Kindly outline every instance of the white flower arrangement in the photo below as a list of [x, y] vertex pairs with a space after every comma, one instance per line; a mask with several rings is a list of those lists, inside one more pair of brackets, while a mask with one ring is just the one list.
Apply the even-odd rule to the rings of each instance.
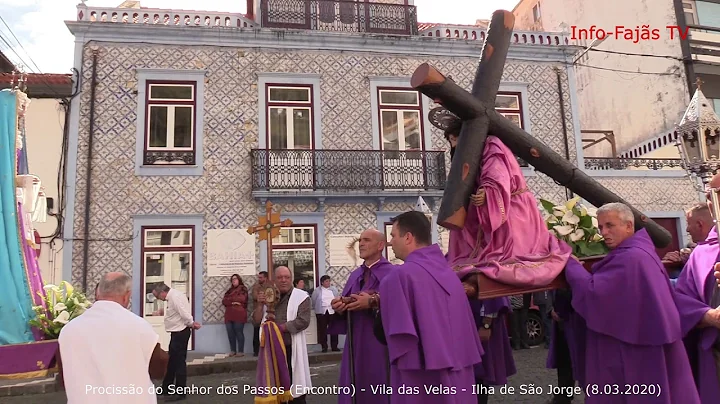
[[75, 290], [68, 282], [64, 281], [58, 286], [50, 284], [44, 286], [45, 295], [38, 291], [38, 293], [43, 299], [45, 305], [32, 306], [35, 313], [35, 318], [29, 321], [30, 325], [37, 328], [49, 339], [57, 339], [63, 326], [73, 319], [84, 313], [85, 310], [91, 306], [85, 295], [80, 292]]
[[544, 219], [548, 229], [557, 237], [572, 247], [574, 256], [585, 257], [603, 255], [609, 252], [598, 229], [597, 214], [597, 209], [586, 207], [579, 203], [580, 197], [576, 197], [562, 204], [556, 205], [549, 201], [540, 199], [541, 209], [545, 214]]

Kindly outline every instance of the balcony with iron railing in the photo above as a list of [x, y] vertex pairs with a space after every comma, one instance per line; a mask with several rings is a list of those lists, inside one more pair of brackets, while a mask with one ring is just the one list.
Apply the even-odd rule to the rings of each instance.
[[385, 34], [396, 35], [417, 35], [418, 31], [416, 6], [345, 0], [260, 0], [261, 25], [265, 28], [279, 28], [344, 32]]
[[323, 191], [327, 192], [374, 191], [394, 190], [399, 191], [443, 191], [446, 181], [446, 168], [445, 151], [394, 151], [372, 150], [299, 150], [277, 149], [253, 149], [251, 153], [252, 169], [252, 191]]

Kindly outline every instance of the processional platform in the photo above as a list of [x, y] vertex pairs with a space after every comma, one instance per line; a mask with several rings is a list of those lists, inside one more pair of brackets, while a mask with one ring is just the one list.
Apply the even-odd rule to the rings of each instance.
[[[481, 273], [477, 274], [478, 278], [479, 296], [481, 300], [525, 294], [560, 289], [570, 289], [563, 270], [550, 284], [543, 286], [535, 286], [521, 287], [505, 284], [492, 279]], [[592, 265], [606, 257], [602, 255], [600, 256], [595, 256], [579, 258], [585, 269], [590, 273]], [[663, 265], [665, 266], [666, 270], [670, 270], [677, 265], [667, 261], [662, 261]]]

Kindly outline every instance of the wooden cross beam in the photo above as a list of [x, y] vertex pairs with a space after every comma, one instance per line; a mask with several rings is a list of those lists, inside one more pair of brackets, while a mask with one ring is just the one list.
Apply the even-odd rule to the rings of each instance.
[[633, 209], [636, 229], [646, 228], [656, 247], [666, 247], [672, 240], [670, 233], [579, 169], [566, 159], [510, 121], [495, 110], [495, 100], [507, 53], [514, 22], [513, 14], [504, 10], [497, 10], [493, 14], [477, 71], [472, 95], [426, 63], [418, 67], [411, 78], [411, 86], [439, 103], [463, 120], [462, 127], [438, 215], [437, 224], [450, 229], [463, 228], [471, 195], [475, 192], [475, 180], [480, 172], [483, 149], [488, 132], [500, 139], [513, 153], [560, 184], [582, 197], [593, 205], [598, 207], [610, 202], [621, 202]]
[[279, 235], [281, 227], [288, 227], [293, 223], [290, 219], [280, 220], [280, 213], [273, 212], [273, 206], [271, 202], [267, 200], [266, 205], [266, 212], [265, 216], [258, 216], [258, 224], [247, 229], [248, 234], [258, 233], [260, 241], [267, 240], [267, 265], [268, 279], [273, 280], [274, 282], [273, 269], [272, 246], [272, 239]]

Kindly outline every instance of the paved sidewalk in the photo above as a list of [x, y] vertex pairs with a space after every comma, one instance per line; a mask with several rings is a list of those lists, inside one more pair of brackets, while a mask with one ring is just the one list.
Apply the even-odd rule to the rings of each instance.
[[[230, 357], [226, 354], [207, 355], [189, 352], [187, 361], [188, 367], [187, 371], [188, 377], [208, 375], [222, 373], [235, 373], [255, 370], [257, 365], [257, 359], [250, 354], [243, 357]], [[28, 379], [0, 380], [0, 397], [52, 393], [63, 389], [56, 381], [56, 374], [51, 377]], [[309, 364], [315, 364], [325, 362], [339, 362], [342, 357], [342, 352], [331, 352], [325, 353], [309, 352]]]

